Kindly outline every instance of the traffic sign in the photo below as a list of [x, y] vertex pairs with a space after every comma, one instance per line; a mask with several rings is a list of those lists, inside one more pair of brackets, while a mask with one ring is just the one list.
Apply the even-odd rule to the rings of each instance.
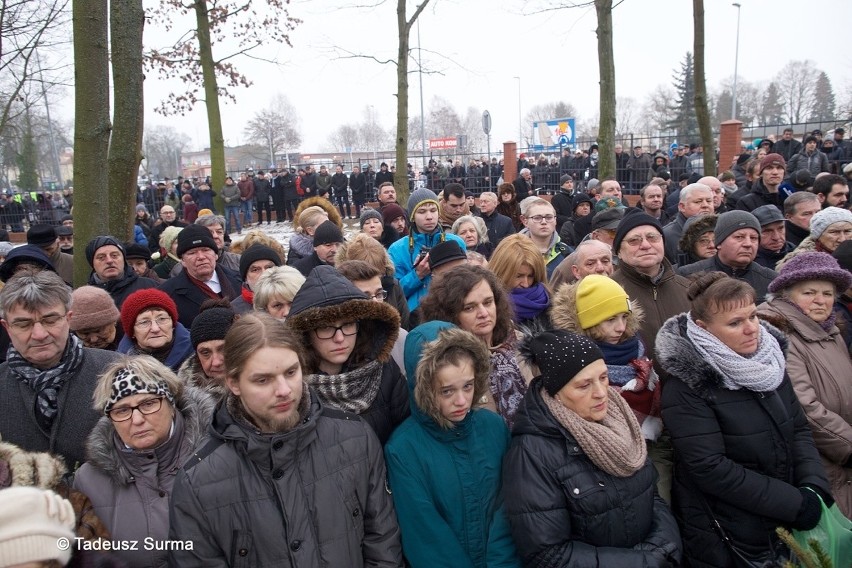
[[488, 110], [484, 110], [482, 117], [482, 124], [483, 130], [486, 135], [490, 133], [492, 125], [491, 116]]

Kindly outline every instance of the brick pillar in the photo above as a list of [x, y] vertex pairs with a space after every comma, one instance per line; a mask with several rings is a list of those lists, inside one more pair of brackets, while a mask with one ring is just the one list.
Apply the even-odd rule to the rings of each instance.
[[517, 142], [508, 141], [503, 143], [503, 155], [504, 163], [503, 178], [504, 182], [511, 183], [518, 177], [517, 164]]
[[719, 173], [726, 171], [731, 169], [733, 160], [742, 152], [741, 146], [743, 125], [741, 121], [733, 119], [722, 122], [720, 126], [719, 146], [720, 150], [719, 159]]

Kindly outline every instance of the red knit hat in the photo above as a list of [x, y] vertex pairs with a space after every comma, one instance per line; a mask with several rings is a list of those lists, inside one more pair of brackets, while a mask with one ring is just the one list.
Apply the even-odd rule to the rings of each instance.
[[162, 309], [168, 313], [175, 325], [178, 323], [178, 316], [177, 307], [173, 300], [164, 292], [155, 288], [149, 288], [136, 291], [128, 296], [123, 303], [121, 309], [121, 320], [125, 335], [132, 338], [134, 325], [138, 315], [144, 311], [156, 308]]

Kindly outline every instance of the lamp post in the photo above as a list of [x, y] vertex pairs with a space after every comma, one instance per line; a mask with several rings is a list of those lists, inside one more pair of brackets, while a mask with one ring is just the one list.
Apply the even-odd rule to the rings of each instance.
[[519, 128], [518, 147], [519, 149], [522, 142], [522, 133], [523, 129], [522, 125], [521, 102], [521, 80], [519, 76], [515, 76], [514, 79], [517, 80], [518, 86], [518, 106]]
[[737, 24], [736, 37], [735, 60], [734, 76], [732, 90], [732, 119], [736, 119], [737, 113], [737, 84], [738, 62], [738, 56], [740, 20], [741, 4], [737, 2], [735, 2], [731, 5], [737, 8]]

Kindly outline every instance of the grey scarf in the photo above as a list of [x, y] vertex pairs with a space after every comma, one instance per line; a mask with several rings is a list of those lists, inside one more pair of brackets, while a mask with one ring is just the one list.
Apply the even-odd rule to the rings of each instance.
[[383, 363], [378, 360], [374, 360], [354, 370], [334, 375], [316, 374], [309, 375], [304, 379], [308, 384], [315, 388], [321, 401], [342, 410], [360, 414], [370, 407], [375, 399], [381, 384]]

